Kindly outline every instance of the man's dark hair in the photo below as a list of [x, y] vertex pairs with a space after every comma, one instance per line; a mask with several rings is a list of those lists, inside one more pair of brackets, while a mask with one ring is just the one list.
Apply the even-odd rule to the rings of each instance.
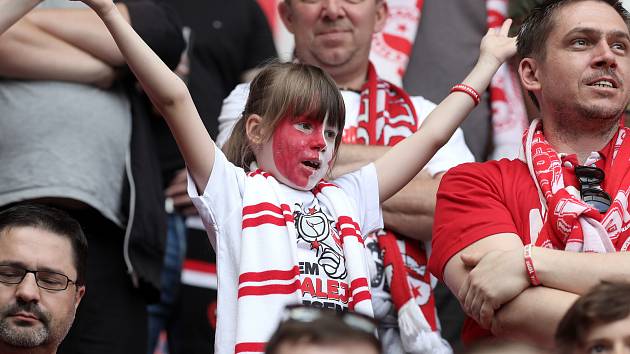
[[[517, 54], [520, 59], [527, 58], [534, 58], [540, 60], [544, 59], [546, 54], [546, 43], [549, 35], [553, 29], [555, 18], [559, 9], [569, 4], [588, 0], [547, 0], [534, 7], [521, 25], [517, 37]], [[620, 16], [624, 21], [630, 31], [630, 15], [623, 7], [620, 1], [616, 0], [592, 0], [603, 2], [610, 5]], [[527, 92], [537, 108], [541, 108], [535, 96], [532, 92]]]
[[[569, 4], [588, 0], [547, 0], [533, 9], [526, 18], [520, 28], [517, 39], [517, 52], [520, 58], [530, 57], [542, 60], [545, 56], [546, 40], [553, 29], [555, 17], [559, 9]], [[630, 30], [630, 15], [623, 7], [620, 1], [614, 0], [593, 0], [609, 4], [617, 12], [624, 21]]]
[[327, 310], [321, 309], [321, 316], [314, 320], [305, 322], [291, 319], [282, 322], [267, 344], [265, 354], [277, 354], [280, 348], [286, 344], [293, 345], [300, 344], [329, 346], [358, 343], [367, 344], [373, 346], [377, 353], [382, 353], [381, 345], [375, 335], [364, 330], [355, 328], [347, 324], [341, 319], [342, 313], [337, 313], [333, 310]]
[[0, 211], [0, 237], [12, 228], [19, 227], [30, 227], [48, 231], [65, 238], [69, 239], [72, 245], [74, 265], [77, 271], [76, 285], [85, 285], [85, 278], [88, 246], [87, 240], [79, 223], [73, 218], [65, 212], [52, 207], [31, 203], [15, 205], [7, 209]]
[[564, 354], [573, 353], [574, 349], [585, 345], [584, 341], [590, 331], [596, 326], [603, 325], [622, 320], [630, 316], [630, 283], [624, 282], [603, 282], [594, 287], [575, 302], [563, 317], [558, 326], [555, 336], [556, 344], [560, 354]]

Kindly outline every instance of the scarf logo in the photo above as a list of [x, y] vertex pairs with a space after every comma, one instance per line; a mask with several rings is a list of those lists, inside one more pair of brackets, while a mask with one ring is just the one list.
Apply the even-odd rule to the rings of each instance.
[[330, 279], [345, 279], [347, 275], [344, 258], [341, 239], [336, 230], [332, 225], [333, 221], [328, 218], [322, 211], [316, 208], [309, 208], [305, 210], [299, 207], [293, 214], [297, 233], [298, 242], [304, 242], [310, 245], [310, 249], [315, 251], [318, 259], [317, 263]]

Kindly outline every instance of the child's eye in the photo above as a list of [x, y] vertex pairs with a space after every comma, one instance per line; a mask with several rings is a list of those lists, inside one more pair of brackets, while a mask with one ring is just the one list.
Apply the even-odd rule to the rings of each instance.
[[331, 139], [335, 139], [337, 135], [337, 131], [335, 130], [326, 130], [325, 133], [326, 138]]
[[294, 126], [298, 129], [304, 131], [308, 131], [312, 130], [312, 126], [310, 123], [304, 122], [299, 122], [294, 124]]

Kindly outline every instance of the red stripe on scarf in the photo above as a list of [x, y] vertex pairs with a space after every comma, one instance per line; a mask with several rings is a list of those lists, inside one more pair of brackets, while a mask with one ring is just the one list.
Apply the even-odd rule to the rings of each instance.
[[365, 290], [360, 292], [353, 296], [351, 301], [349, 302], [348, 306], [349, 310], [353, 311], [356, 305], [361, 302], [366, 300], [370, 300], [371, 299], [371, 295], [369, 291]]
[[368, 287], [368, 283], [367, 278], [358, 278], [351, 282], [350, 287], [351, 294], [352, 292], [353, 294], [355, 290], [362, 287]]
[[341, 238], [341, 243], [345, 242], [345, 238], [348, 237], [356, 237], [358, 242], [364, 245], [364, 241], [362, 236], [358, 233], [356, 229], [350, 227], [346, 227], [340, 230], [339, 230]]
[[280, 207], [268, 202], [264, 202], [258, 204], [246, 206], [243, 209], [243, 217], [249, 214], [253, 214], [265, 211], [273, 212], [279, 214], [283, 214], [283, 211], [288, 211], [290, 214], [290, 207], [286, 204], [281, 204]]
[[242, 229], [250, 227], [257, 227], [265, 224], [269, 224], [279, 226], [285, 226], [288, 221], [293, 221], [293, 217], [287, 217], [289, 216], [282, 217], [278, 217], [270, 215], [264, 215], [254, 218], [244, 219], [242, 225]]
[[239, 276], [239, 284], [247, 282], [259, 282], [273, 280], [290, 280], [294, 278], [299, 275], [299, 268], [300, 267], [296, 266], [289, 270], [272, 270], [260, 272], [250, 272], [244, 273]]
[[328, 182], [322, 180], [310, 191], [315, 195], [316, 195], [322, 192], [323, 189], [327, 187], [333, 187], [338, 188], [338, 186], [332, 183]]
[[299, 279], [290, 284], [286, 284], [278, 285], [277, 284], [257, 286], [248, 286], [240, 288], [238, 292], [238, 298], [246, 296], [256, 296], [278, 294], [290, 294], [295, 292], [300, 289], [300, 284]]
[[358, 224], [352, 218], [348, 216], [339, 216], [338, 219], [338, 224], [348, 224], [352, 225], [355, 229], [359, 230], [360, 228]]
[[248, 173], [248, 176], [253, 177], [259, 175], [264, 176], [262, 177], [268, 178], [272, 176], [271, 174], [260, 169], [258, 169], [254, 171]]
[[235, 353], [250, 352], [261, 352], [261, 353], [265, 352], [265, 350], [267, 343], [265, 342], [245, 342], [243, 343], [237, 343], [235, 346]]

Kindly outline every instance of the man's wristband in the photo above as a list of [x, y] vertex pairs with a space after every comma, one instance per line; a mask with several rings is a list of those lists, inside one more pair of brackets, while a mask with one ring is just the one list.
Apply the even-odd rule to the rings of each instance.
[[450, 91], [451, 93], [456, 92], [462, 92], [467, 94], [473, 99], [474, 103], [475, 107], [476, 106], [480, 103], [481, 98], [479, 94], [475, 89], [468, 85], [464, 84], [457, 84], [452, 87]]
[[529, 244], [524, 246], [524, 259], [526, 270], [530, 280], [530, 282], [533, 286], [537, 286], [541, 284], [537, 276], [533, 263], [531, 256], [532, 252], [532, 244]]

